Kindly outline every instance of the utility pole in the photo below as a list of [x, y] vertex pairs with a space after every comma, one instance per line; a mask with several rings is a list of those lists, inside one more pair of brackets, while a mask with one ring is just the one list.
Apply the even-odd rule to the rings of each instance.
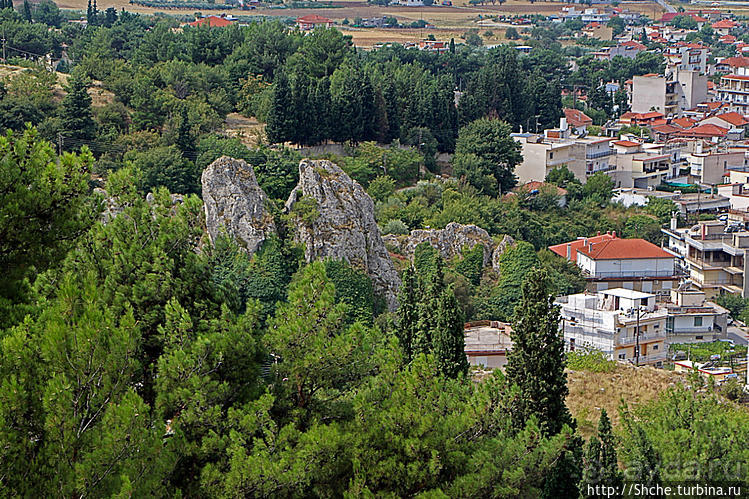
[[639, 342], [640, 334], [640, 313], [641, 309], [638, 305], [637, 310], [636, 328], [635, 335], [636, 342], [635, 349], [635, 363], [638, 368], [639, 366], [640, 346]]

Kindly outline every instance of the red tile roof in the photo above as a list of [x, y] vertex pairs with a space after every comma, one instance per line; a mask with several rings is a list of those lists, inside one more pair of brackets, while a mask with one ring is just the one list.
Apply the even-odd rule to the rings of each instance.
[[330, 19], [320, 16], [316, 14], [310, 14], [296, 19], [296, 23], [311, 24], [326, 24], [334, 22]]
[[631, 40], [629, 41], [623, 42], [619, 44], [620, 46], [631, 47], [636, 48], [640, 50], [646, 50], [647, 48], [646, 46], [638, 42]]
[[617, 238], [615, 234], [604, 234], [595, 236], [585, 239], [581, 238], [569, 242], [551, 246], [548, 247], [549, 250], [562, 257], [567, 258], [567, 248], [570, 244], [570, 253], [571, 257], [569, 261], [576, 262], [577, 250], [581, 248], [587, 240], [588, 243], [599, 243]]
[[550, 183], [538, 181], [530, 181], [523, 185], [516, 188], [515, 190], [518, 191], [522, 190], [525, 191], [532, 191], [537, 189], [539, 190], [545, 187], [551, 187], [556, 189], [557, 196], [563, 196], [567, 194], [567, 190]]
[[737, 26], [737, 23], [733, 21], [728, 19], [724, 19], [724, 20], [719, 21], [712, 24], [711, 27], [715, 29], [723, 29], [725, 28], [732, 29]]
[[216, 16], [208, 16], [189, 23], [187, 23], [191, 26], [202, 26], [207, 25], [210, 27], [226, 27], [232, 25], [234, 21], [226, 19], [222, 17]]
[[678, 133], [679, 136], [690, 137], [724, 137], [730, 129], [711, 124], [705, 124], [703, 125], [699, 125], [687, 130], [683, 130]]
[[671, 123], [672, 125], [685, 129], [692, 127], [696, 122], [696, 121], [686, 117], [680, 117], [682, 118], [677, 118], [672, 120]]
[[682, 130], [681, 128], [667, 124], [660, 124], [662, 125], [651, 126], [654, 132], [662, 134], [667, 134], [665, 135], [676, 133]]
[[588, 116], [580, 110], [569, 108], [564, 108], [563, 111], [566, 119], [569, 124], [574, 127], [588, 126], [593, 124], [593, 120]]
[[643, 239], [613, 239], [593, 244], [589, 238], [588, 245], [583, 245], [576, 251], [595, 260], [636, 259], [669, 258], [674, 259], [673, 255], [665, 251], [656, 245]]
[[726, 122], [736, 127], [744, 126], [749, 123], [749, 121], [742, 115], [736, 112], [727, 112], [714, 117], [721, 119]]
[[641, 144], [637, 142], [626, 140], [619, 140], [612, 143], [615, 144], [613, 145], [624, 147], [631, 147], [640, 146]]

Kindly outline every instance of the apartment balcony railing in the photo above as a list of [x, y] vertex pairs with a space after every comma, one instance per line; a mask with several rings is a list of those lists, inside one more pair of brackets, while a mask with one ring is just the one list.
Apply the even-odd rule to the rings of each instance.
[[586, 153], [586, 159], [596, 159], [605, 157], [609, 156], [613, 154], [613, 150], [604, 150], [606, 151], [602, 151], [592, 152]]
[[[642, 364], [651, 364], [665, 361], [668, 357], [667, 352], [663, 351], [665, 352], [660, 352], [655, 354], [645, 355], [641, 355], [639, 358], [639, 362], [642, 366]], [[633, 361], [634, 363], [634, 358]]]
[[666, 332], [669, 334], [676, 334], [674, 335], [683, 334], [711, 334], [714, 332], [713, 327], [709, 326], [707, 327], [690, 327], [668, 328]]
[[595, 275], [583, 270], [584, 277], [592, 279], [598, 278], [603, 279], [619, 278], [626, 279], [655, 278], [661, 278], [672, 277], [677, 275], [676, 271], [672, 269], [668, 269], [664, 270], [625, 271], [613, 272], [596, 272]]
[[[666, 335], [665, 331], [661, 333], [641, 334], [640, 333], [639, 340], [640, 343], [653, 341], [660, 340], [666, 340]], [[625, 346], [632, 345], [637, 343], [637, 338], [634, 336], [620, 337], [616, 342], [618, 346]]]

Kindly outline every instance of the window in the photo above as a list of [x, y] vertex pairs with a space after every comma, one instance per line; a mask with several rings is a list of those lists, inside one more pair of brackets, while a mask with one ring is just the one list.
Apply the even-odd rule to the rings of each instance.
[[652, 348], [653, 351], [658, 350], [659, 346], [657, 345], [653, 345]]
[[575, 340], [576, 339], [572, 338], [570, 340], [570, 351], [575, 351]]
[[553, 157], [554, 153], [552, 152], [550, 152], [549, 155], [549, 159], [553, 159]]
[[702, 340], [703, 338], [703, 336], [701, 335], [696, 335], [695, 338], [697, 340]]
[[699, 316], [695, 317], [694, 318], [694, 326], [697, 327], [701, 327], [702, 325], [702, 321], [703, 317]]
[[622, 354], [619, 354], [618, 358], [621, 360], [625, 360], [626, 356], [626, 354], [624, 353], [620, 353]]

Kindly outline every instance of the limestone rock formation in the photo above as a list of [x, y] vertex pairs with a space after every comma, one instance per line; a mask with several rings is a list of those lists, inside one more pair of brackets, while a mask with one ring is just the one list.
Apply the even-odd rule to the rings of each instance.
[[409, 257], [413, 256], [416, 247], [423, 242], [429, 242], [447, 261], [462, 252], [465, 247], [472, 249], [475, 245], [480, 244], [484, 247], [484, 267], [491, 263], [492, 252], [494, 244], [487, 231], [475, 225], [467, 225], [451, 222], [443, 229], [425, 229], [413, 230], [401, 245], [401, 252]]
[[374, 203], [361, 186], [336, 165], [326, 160], [305, 160], [301, 161], [299, 168], [300, 176], [299, 184], [292, 192], [285, 206], [296, 222], [295, 241], [305, 244], [305, 257], [307, 261], [328, 257], [346, 260], [353, 266], [365, 271], [372, 280], [375, 291], [383, 295], [391, 311], [397, 307], [396, 295], [400, 280], [382, 238], [374, 216]]
[[202, 190], [207, 230], [212, 242], [222, 230], [234, 238], [240, 246], [250, 253], [254, 253], [268, 236], [276, 232], [276, 228], [273, 218], [267, 208], [268, 198], [258, 184], [252, 167], [244, 161], [224, 156], [210, 164], [202, 174]]
[[510, 247], [515, 245], [515, 241], [512, 237], [508, 235], [504, 235], [502, 240], [494, 249], [492, 256], [492, 267], [498, 274], [500, 269], [499, 264], [501, 255]]

